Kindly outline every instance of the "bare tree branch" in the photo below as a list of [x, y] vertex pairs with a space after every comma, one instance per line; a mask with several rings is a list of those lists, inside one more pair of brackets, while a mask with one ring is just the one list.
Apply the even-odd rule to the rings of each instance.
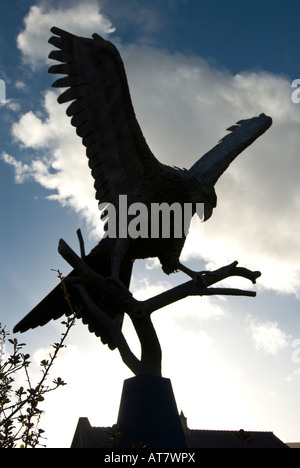
[[143, 301], [143, 305], [150, 314], [156, 310], [189, 296], [225, 295], [242, 296], [255, 297], [257, 292], [228, 288], [210, 288], [210, 286], [231, 276], [239, 276], [249, 280], [255, 283], [257, 278], [262, 274], [258, 271], [253, 272], [243, 267], [237, 267], [238, 262], [236, 261], [215, 271], [202, 272], [204, 278], [207, 286], [198, 285], [193, 281], [189, 281], [153, 297]]
[[[127, 312], [131, 319], [135, 317], [140, 319], [145, 315], [149, 315], [153, 312], [170, 304], [189, 296], [220, 295], [229, 295], [255, 297], [257, 292], [230, 288], [210, 288], [210, 286], [231, 276], [239, 276], [249, 280], [255, 283], [257, 278], [261, 275], [258, 271], [252, 271], [242, 267], [237, 267], [238, 262], [236, 261], [215, 271], [202, 272], [202, 277], [205, 278], [206, 286], [196, 284], [195, 281], [189, 281], [146, 300], [142, 301], [136, 300], [125, 286], [121, 283], [110, 278], [106, 278], [98, 274], [91, 268], [62, 240], [60, 240], [58, 250], [63, 257], [78, 273], [82, 283], [91, 284], [96, 286], [98, 291], [110, 297], [113, 303]], [[74, 282], [74, 278], [70, 279]]]

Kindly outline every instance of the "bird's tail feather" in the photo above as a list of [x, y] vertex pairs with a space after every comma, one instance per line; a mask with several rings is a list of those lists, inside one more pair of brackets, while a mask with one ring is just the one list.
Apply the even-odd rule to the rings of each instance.
[[[24, 332], [30, 329], [45, 325], [52, 319], [56, 320], [64, 315], [68, 316], [72, 314], [72, 310], [77, 311], [82, 319], [83, 323], [88, 325], [90, 331], [94, 333], [106, 344], [113, 350], [115, 345], [109, 332], [90, 312], [77, 288], [70, 284], [67, 287], [69, 302], [65, 299], [61, 284], [59, 284], [15, 326], [13, 332]], [[87, 263], [100, 274], [104, 276], [109, 276], [111, 272], [110, 249], [108, 245], [102, 240], [99, 244], [86, 258]], [[124, 311], [114, 310], [110, 304], [109, 299], [97, 294], [87, 286], [86, 289], [94, 303], [110, 318], [115, 319], [117, 315], [124, 314]], [[120, 280], [129, 288], [132, 270], [132, 261], [124, 260], [120, 273]], [[67, 277], [71, 277], [75, 275], [74, 269]], [[71, 303], [72, 309], [69, 307]], [[120, 326], [123, 324], [121, 320]]]

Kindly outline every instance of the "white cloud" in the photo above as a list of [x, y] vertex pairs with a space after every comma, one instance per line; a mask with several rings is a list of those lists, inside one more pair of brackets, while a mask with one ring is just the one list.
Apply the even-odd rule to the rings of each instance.
[[98, 3], [94, 0], [91, 0], [81, 3], [72, 2], [69, 7], [60, 6], [56, 7], [51, 5], [51, 2], [45, 2], [39, 5], [33, 5], [24, 20], [25, 28], [17, 37], [17, 44], [23, 55], [24, 62], [29, 65], [34, 71], [47, 63], [47, 58], [50, 51], [48, 40], [51, 34], [49, 29], [54, 26], [65, 29], [72, 33], [83, 36], [85, 35], [90, 36], [94, 32], [104, 35], [112, 33], [114, 29], [111, 23], [105, 16], [100, 13]]
[[8, 109], [14, 112], [19, 112], [20, 110], [20, 105], [17, 101], [12, 99], [9, 99], [5, 101], [5, 105], [6, 109]]
[[203, 322], [214, 321], [227, 318], [230, 316], [226, 309], [226, 304], [223, 303], [222, 298], [200, 297], [190, 297], [186, 298], [177, 306], [180, 310], [177, 315], [176, 322], [179, 325], [180, 329], [190, 332], [194, 332], [198, 334], [201, 327], [203, 327]]
[[4, 151], [1, 155], [1, 159], [6, 163], [10, 165], [14, 168], [15, 174], [15, 182], [18, 183], [23, 183], [26, 179], [31, 173], [32, 172], [30, 166], [21, 162], [16, 160], [13, 156], [10, 155], [5, 152]]
[[153, 297], [163, 292], [171, 287], [171, 284], [167, 281], [154, 284], [156, 285], [150, 284], [149, 280], [145, 277], [141, 278], [137, 275], [133, 279], [131, 286], [131, 290], [137, 300], [145, 300], [151, 297]]
[[246, 319], [246, 324], [249, 332], [257, 350], [262, 351], [267, 354], [275, 355], [280, 351], [285, 348], [289, 345], [289, 337], [279, 327], [278, 323], [269, 321], [265, 322], [260, 322], [249, 315]]
[[56, 101], [57, 94], [51, 90], [45, 93], [44, 107], [48, 116], [44, 121], [31, 111], [21, 116], [20, 120], [13, 125], [12, 130], [13, 135], [20, 145], [26, 148], [31, 148], [36, 151], [36, 155], [27, 164], [17, 160], [12, 156], [2, 152], [2, 159], [15, 168], [15, 181], [19, 184], [31, 178], [53, 193], [47, 198], [55, 200], [65, 206], [69, 206], [84, 217], [89, 224], [96, 238], [101, 234], [100, 216], [94, 194], [93, 181], [86, 161], [85, 150], [68, 121], [63, 107], [58, 105]]
[[27, 89], [26, 88], [26, 83], [20, 80], [19, 80], [15, 82], [15, 87], [19, 90]]

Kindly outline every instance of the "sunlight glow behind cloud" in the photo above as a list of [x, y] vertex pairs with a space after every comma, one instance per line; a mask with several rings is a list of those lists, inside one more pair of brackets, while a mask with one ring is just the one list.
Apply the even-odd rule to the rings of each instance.
[[25, 29], [20, 33], [17, 39], [17, 44], [23, 55], [24, 62], [29, 65], [34, 70], [43, 66], [48, 62], [47, 58], [51, 47], [47, 43], [49, 36], [49, 28], [55, 25], [60, 28], [65, 29], [75, 34], [83, 36], [90, 33], [91, 29], [97, 31], [101, 34], [106, 35], [112, 33], [114, 30], [110, 21], [100, 14], [98, 4], [95, 0], [90, 0], [86, 2], [76, 4], [72, 3], [69, 8], [60, 7], [35, 5], [31, 7], [29, 12], [24, 21], [25, 25]]

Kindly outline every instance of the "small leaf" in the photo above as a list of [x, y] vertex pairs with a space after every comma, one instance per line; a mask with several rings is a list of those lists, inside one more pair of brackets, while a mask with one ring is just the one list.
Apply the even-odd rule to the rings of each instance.
[[59, 376], [58, 378], [53, 380], [53, 383], [58, 386], [63, 386], [67, 385], [66, 382], [64, 382]]

